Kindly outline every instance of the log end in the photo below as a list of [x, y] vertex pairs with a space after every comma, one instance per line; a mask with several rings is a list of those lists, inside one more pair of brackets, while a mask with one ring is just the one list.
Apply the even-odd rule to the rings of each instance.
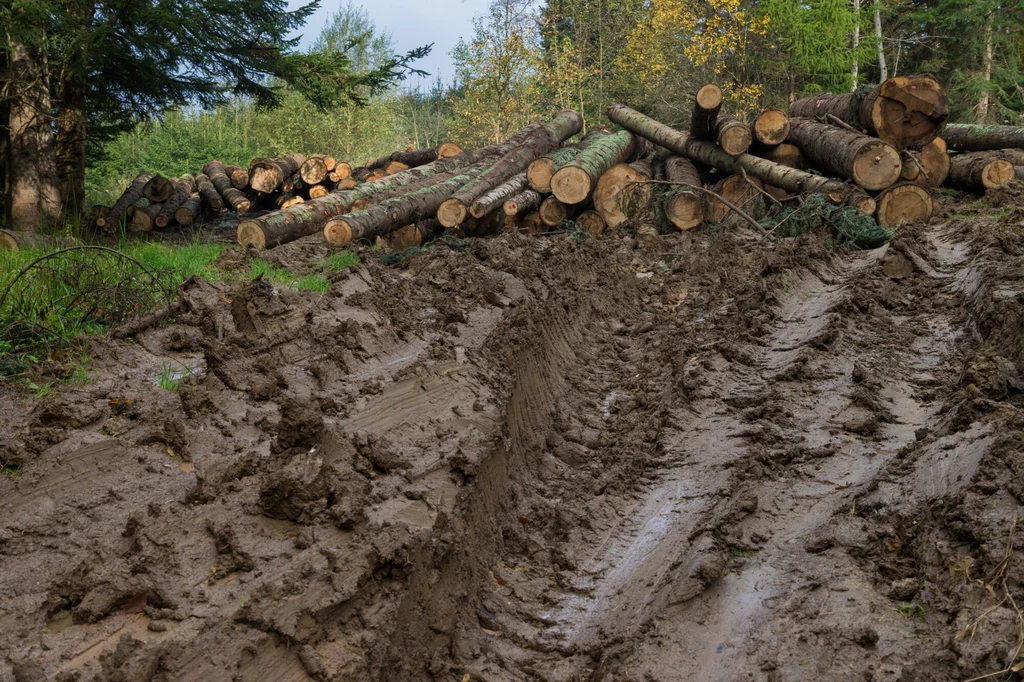
[[638, 244], [642, 248], [647, 248], [656, 245], [660, 240], [660, 235], [657, 230], [653, 225], [645, 224], [637, 226], [635, 235]]
[[551, 182], [554, 160], [550, 158], [543, 157], [532, 162], [527, 169], [527, 180], [529, 185], [534, 191], [547, 194], [551, 192]]
[[605, 231], [606, 225], [605, 221], [598, 212], [592, 210], [588, 210], [581, 213], [576, 219], [576, 225], [587, 232], [593, 235], [600, 235]]
[[539, 208], [539, 212], [541, 219], [546, 226], [553, 227], [559, 225], [566, 219], [568, 214], [566, 205], [555, 196], [548, 196], [541, 204]]
[[593, 188], [593, 181], [588, 173], [581, 168], [574, 166], [565, 166], [557, 171], [551, 176], [550, 185], [550, 191], [558, 200], [566, 204], [577, 204], [583, 202], [590, 194]]
[[629, 202], [620, 201], [620, 195], [627, 187], [636, 186], [632, 183], [650, 180], [650, 177], [645, 176], [628, 164], [617, 164], [602, 175], [596, 186], [593, 199], [595, 208], [604, 219], [607, 226], [614, 228], [627, 219], [622, 205]]
[[444, 227], [451, 228], [458, 226], [465, 221], [468, 215], [467, 208], [463, 201], [456, 198], [450, 198], [442, 203], [437, 212], [437, 217], [439, 221]]
[[986, 165], [983, 170], [982, 175], [982, 181], [985, 188], [990, 189], [1003, 186], [1013, 181], [1015, 175], [1014, 168], [1011, 162], [1003, 159], [997, 159]]
[[447, 141], [438, 146], [438, 150], [437, 155], [439, 159], [458, 155], [463, 152], [463, 149], [457, 144], [453, 142]]
[[878, 141], [863, 146], [857, 153], [853, 161], [852, 179], [858, 185], [869, 190], [881, 190], [891, 186], [898, 181], [902, 172], [902, 162], [899, 152], [891, 145]]
[[517, 215], [519, 211], [518, 204], [514, 199], [508, 199], [503, 204], [503, 212], [506, 214], [504, 215], [513, 216]]
[[724, 151], [730, 155], [735, 156], [746, 153], [750, 146], [752, 140], [750, 130], [745, 126], [732, 126], [725, 130], [719, 138], [719, 144]]
[[666, 200], [664, 209], [666, 217], [677, 229], [684, 231], [698, 226], [704, 222], [704, 201], [693, 192], [677, 192]]
[[923, 220], [927, 220], [932, 216], [933, 208], [931, 195], [928, 191], [914, 184], [905, 184], [890, 188], [881, 194], [878, 199], [877, 214], [876, 218], [879, 225], [888, 228], [894, 228], [903, 223], [910, 223]]
[[896, 76], [879, 85], [878, 95], [873, 101], [866, 98], [864, 106], [870, 106], [870, 112], [861, 112], [861, 120], [869, 119], [874, 133], [881, 139], [899, 148], [926, 145], [938, 136], [944, 127], [949, 114], [948, 97], [938, 82], [932, 76]]
[[257, 221], [253, 220], [247, 220], [245, 221], [240, 221], [236, 230], [236, 241], [243, 247], [253, 246], [261, 251], [266, 249], [266, 237], [264, 232]]
[[769, 108], [762, 111], [755, 120], [753, 128], [754, 137], [762, 144], [773, 146], [785, 142], [790, 130], [789, 116], [782, 109]]
[[699, 89], [696, 96], [696, 104], [703, 109], [708, 110], [712, 110], [720, 107], [723, 101], [723, 94], [721, 90], [717, 85], [711, 84], [707, 84]]
[[306, 160], [300, 169], [299, 173], [302, 180], [309, 185], [315, 185], [320, 183], [327, 176], [328, 170], [326, 165], [322, 159], [314, 157]]
[[353, 238], [353, 230], [346, 220], [342, 218], [336, 218], [327, 222], [323, 230], [324, 237], [328, 244], [335, 246], [344, 246], [351, 242]]
[[873, 216], [877, 209], [877, 203], [875, 199], [868, 195], [863, 193], [858, 192], [850, 194], [845, 203], [845, 205], [855, 208], [861, 213], [868, 216]]
[[170, 217], [165, 215], [158, 215], [154, 221], [156, 227], [161, 229], [167, 227], [170, 223]]

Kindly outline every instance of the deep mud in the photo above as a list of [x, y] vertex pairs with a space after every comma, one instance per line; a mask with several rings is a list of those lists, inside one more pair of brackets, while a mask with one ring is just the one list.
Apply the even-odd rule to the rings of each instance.
[[[395, 266], [383, 266], [370, 251], [324, 295], [277, 290], [263, 280], [235, 289], [196, 280], [183, 285], [184, 313], [128, 341], [95, 340], [90, 382], [39, 401], [3, 386], [0, 443], [6, 475], [0, 479], [0, 681], [439, 680], [451, 681], [964, 680], [1008, 667], [1023, 630], [1024, 536], [1007, 552], [1024, 493], [1024, 214], [1019, 189], [993, 197], [996, 210], [953, 199], [934, 224], [907, 227], [883, 249], [860, 252], [835, 251], [814, 235], [767, 245], [743, 232], [675, 236], [645, 250], [623, 235], [591, 240], [508, 235], [426, 250]], [[308, 239], [269, 252], [267, 258], [296, 269], [323, 256], [324, 246]], [[182, 378], [177, 392], [157, 387], [167, 373]]]

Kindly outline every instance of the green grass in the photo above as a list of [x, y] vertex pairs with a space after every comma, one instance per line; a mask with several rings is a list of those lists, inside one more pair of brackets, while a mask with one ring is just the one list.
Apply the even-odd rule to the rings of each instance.
[[19, 464], [5, 460], [0, 460], [0, 475], [6, 478], [15, 479], [20, 477], [23, 472], [21, 467]]
[[321, 261], [321, 265], [329, 272], [337, 272], [345, 269], [359, 262], [358, 255], [351, 251], [346, 249], [346, 250], [337, 251], [327, 258]]
[[316, 274], [296, 275], [279, 266], [268, 263], [262, 260], [253, 260], [250, 264], [250, 278], [253, 279], [262, 276], [268, 280], [276, 286], [301, 291], [310, 291], [325, 293], [329, 289], [330, 283], [324, 275]]
[[193, 374], [195, 370], [191, 365], [184, 365], [179, 368], [172, 363], [164, 362], [162, 365], [160, 374], [157, 378], [157, 384], [166, 391], [176, 392], [182, 382]]

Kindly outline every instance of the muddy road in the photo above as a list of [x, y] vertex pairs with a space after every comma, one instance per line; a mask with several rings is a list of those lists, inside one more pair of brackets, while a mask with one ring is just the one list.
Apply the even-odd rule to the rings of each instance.
[[[953, 200], [932, 224], [906, 227], [884, 248], [854, 253], [832, 248], [818, 235], [765, 244], [746, 232], [679, 234], [645, 250], [623, 235], [590, 240], [512, 235], [435, 247], [389, 267], [368, 251], [323, 294], [290, 292], [257, 280], [239, 289], [193, 280], [182, 287], [186, 310], [172, 322], [126, 341], [95, 340], [90, 382], [37, 401], [5, 385], [0, 430], [5, 476], [0, 479], [0, 682], [65, 681], [433, 680], [494, 682], [966, 680], [1014, 666], [1024, 631], [1024, 558], [1015, 535], [1024, 491], [1024, 203], [1019, 185], [991, 197], [996, 209]], [[319, 243], [300, 240], [266, 256], [297, 271], [325, 254]], [[175, 391], [157, 386], [170, 367], [180, 383]], [[226, 257], [243, 268], [244, 253]]]

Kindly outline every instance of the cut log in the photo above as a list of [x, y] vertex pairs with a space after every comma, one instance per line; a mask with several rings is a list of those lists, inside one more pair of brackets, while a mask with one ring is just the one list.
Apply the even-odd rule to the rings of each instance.
[[603, 233], [606, 227], [604, 218], [596, 210], [587, 210], [582, 212], [576, 217], [575, 222], [578, 227], [593, 235], [599, 235]]
[[[678, 186], [669, 186], [670, 193], [664, 200], [664, 213], [669, 222], [681, 230], [687, 230], [697, 226], [704, 222], [704, 200], [701, 194], [694, 190]], [[667, 159], [665, 165], [665, 177], [667, 181], [674, 183], [681, 183], [699, 188], [701, 184], [697, 169], [688, 159], [676, 155]]]
[[371, 173], [367, 180], [369, 182], [375, 181], [385, 177], [389, 174], [382, 169], [374, 169]]
[[97, 227], [117, 226], [129, 207], [144, 196], [144, 189], [150, 180], [154, 177], [154, 173], [142, 172], [137, 175], [115, 203], [106, 217], [97, 220]]
[[878, 195], [876, 218], [879, 225], [888, 228], [894, 228], [903, 223], [910, 223], [923, 220], [927, 220], [932, 216], [933, 210], [932, 198], [929, 192], [923, 188], [911, 183], [903, 183], [889, 188]]
[[1017, 179], [1024, 181], [1024, 165], [1020, 165], [1018, 166], [1014, 166], [1014, 172]]
[[479, 197], [518, 174], [525, 171], [531, 162], [560, 145], [562, 141], [576, 134], [582, 129], [583, 120], [578, 111], [564, 110], [555, 113], [552, 119], [535, 127], [523, 139], [485, 171], [443, 203], [437, 214], [439, 220], [445, 227], [452, 227], [464, 221], [469, 214], [468, 207]]
[[352, 169], [350, 164], [339, 160], [331, 172], [333, 181], [336, 182], [343, 180], [352, 176]]
[[252, 161], [249, 171], [249, 185], [258, 192], [266, 194], [273, 193], [288, 179], [297, 173], [306, 160], [305, 156], [301, 154], [292, 154], [274, 158], [257, 158]]
[[532, 235], [544, 232], [546, 227], [543, 222], [538, 211], [530, 211], [517, 216], [517, 227], [528, 234]]
[[638, 144], [634, 135], [628, 131], [620, 131], [615, 133], [597, 138], [570, 161], [556, 171], [551, 178], [551, 191], [557, 199], [566, 204], [575, 204], [583, 202], [592, 192], [602, 174], [618, 163], [624, 163], [633, 160], [638, 149]]
[[459, 145], [451, 141], [447, 141], [438, 146], [438, 150], [437, 155], [439, 160], [440, 159], [456, 156], [460, 154], [464, 151]]
[[[696, 139], [672, 129], [619, 103], [611, 107], [607, 113], [610, 119], [637, 134], [677, 154], [728, 173], [738, 173], [742, 171], [766, 184], [770, 184], [793, 193], [825, 193], [833, 203], [842, 204], [849, 193], [856, 190], [843, 182], [791, 168], [748, 154], [730, 156], [715, 144]], [[603, 214], [611, 227], [612, 222]]]
[[709, 140], [713, 139], [715, 124], [722, 105], [723, 95], [719, 87], [713, 84], [709, 84], [702, 87], [697, 93], [691, 118], [690, 133], [696, 138]]
[[347, 190], [356, 187], [357, 183], [355, 179], [350, 177], [339, 180], [336, 185], [336, 189], [341, 190]]
[[202, 210], [202, 197], [197, 193], [191, 196], [175, 213], [175, 219], [181, 226], [187, 226], [196, 222], [201, 218]]
[[159, 203], [165, 202], [174, 190], [175, 185], [172, 181], [159, 175], [154, 175], [146, 184], [143, 190], [143, 195], [152, 202]]
[[286, 194], [282, 193], [274, 197], [274, 204], [278, 210], [284, 209], [303, 203], [304, 199], [300, 196], [292, 194]]
[[203, 174], [198, 174], [195, 179], [198, 193], [212, 215], [217, 215], [222, 211], [224, 206], [223, 200], [220, 194], [207, 175]]
[[1002, 149], [996, 151], [1001, 158], [1011, 162], [1015, 166], [1020, 166], [1024, 165], [1024, 149], [1017, 149], [1009, 148], [1007, 149]]
[[129, 230], [135, 232], [149, 232], [153, 230], [156, 217], [159, 213], [163, 205], [160, 203], [152, 203], [144, 208], [137, 209], [134, 213], [131, 221], [128, 226]]
[[225, 204], [234, 211], [240, 214], [248, 212], [252, 205], [248, 197], [232, 185], [230, 180], [226, 175], [220, 161], [213, 160], [204, 165], [203, 172], [209, 179], [223, 199]]
[[147, 208], [151, 203], [148, 199], [142, 197], [133, 204], [133, 205], [129, 207], [125, 213], [129, 221], [133, 218], [136, 211]]
[[237, 165], [231, 164], [227, 164], [223, 166], [224, 172], [228, 177], [235, 188], [241, 190], [248, 186], [249, 182], [249, 176], [247, 170]]
[[572, 160], [578, 152], [577, 147], [574, 145], [561, 148], [548, 153], [531, 163], [527, 171], [528, 183], [533, 190], [540, 193], [551, 193], [551, 178], [555, 169], [561, 167]]
[[503, 210], [506, 215], [513, 216], [520, 215], [528, 211], [538, 208], [542, 200], [541, 194], [531, 189], [526, 189], [505, 201], [503, 205]]
[[175, 188], [171, 195], [164, 204], [161, 210], [154, 219], [154, 223], [156, 227], [161, 228], [167, 227], [174, 218], [177, 209], [185, 203], [192, 195], [196, 190], [196, 185], [193, 176], [189, 175], [183, 175], [175, 183]]
[[942, 184], [948, 175], [950, 166], [950, 158], [946, 150], [945, 142], [941, 138], [937, 138], [918, 150], [906, 149], [903, 153], [903, 178], [926, 188], [933, 188]]
[[402, 162], [393, 160], [391, 161], [382, 169], [385, 175], [391, 175], [409, 169], [410, 165]]
[[745, 153], [749, 149], [751, 142], [751, 132], [749, 127], [734, 117], [720, 114], [715, 121], [715, 131], [718, 144], [725, 152], [733, 156]]
[[566, 204], [557, 199], [555, 196], [549, 196], [542, 201], [538, 210], [542, 221], [545, 225], [553, 227], [562, 223], [568, 216], [568, 210]]
[[328, 172], [334, 171], [337, 165], [336, 159], [332, 156], [328, 155], [321, 155], [322, 159], [324, 162]]
[[[763, 185], [760, 180], [753, 178], [744, 178], [740, 173], [726, 178], [712, 187], [713, 191], [755, 219], [763, 218], [764, 212], [764, 201], [761, 192]], [[732, 209], [715, 197], [707, 196], [706, 218], [710, 221], [717, 224], [738, 225], [741, 219]]]
[[367, 182], [370, 178], [374, 170], [365, 167], [353, 168], [350, 175], [358, 182]]
[[77, 240], [72, 237], [63, 235], [49, 235], [30, 232], [15, 231], [0, 229], [0, 251], [17, 251], [23, 249], [42, 249], [51, 250], [78, 245]]
[[963, 190], [983, 192], [984, 190], [1002, 186], [1011, 182], [1014, 178], [1013, 164], [1001, 157], [998, 151], [959, 153], [951, 157], [947, 184]]
[[300, 168], [299, 173], [303, 181], [309, 185], [316, 185], [324, 181], [327, 176], [329, 171], [322, 155], [314, 155], [307, 158]]
[[364, 184], [346, 191], [333, 192], [325, 196], [288, 209], [254, 219], [240, 222], [237, 229], [237, 240], [242, 246], [253, 245], [260, 249], [271, 248], [320, 231], [327, 220], [353, 209], [356, 201], [384, 195], [391, 191], [400, 191], [418, 182], [432, 182], [450, 172], [462, 169], [485, 160], [508, 149], [502, 145], [477, 149], [388, 177], [377, 182]]
[[942, 133], [942, 137], [951, 151], [987, 151], [1008, 148], [1015, 148], [1024, 149], [1024, 126], [1017, 126], [982, 124], [951, 124], [946, 125]]
[[650, 224], [642, 224], [637, 226], [635, 233], [637, 244], [642, 248], [649, 248], [659, 243], [661, 239], [660, 235], [656, 227]]
[[766, 108], [758, 115], [751, 127], [752, 136], [762, 145], [773, 146], [784, 143], [789, 133], [790, 125], [788, 115], [780, 109], [774, 108]]
[[367, 162], [365, 167], [371, 170], [384, 169], [392, 162], [407, 166], [399, 170], [425, 165], [433, 162], [440, 158], [445, 158], [459, 154], [463, 150], [457, 145], [449, 141], [436, 147], [424, 149], [396, 152]]
[[324, 185], [318, 184], [319, 185], [314, 185], [308, 188], [308, 195], [310, 199], [314, 199], [322, 197], [327, 195], [330, 191]]
[[811, 166], [807, 159], [796, 145], [787, 143], [783, 143], [767, 150], [760, 154], [761, 157], [783, 166], [800, 170], [806, 170]]
[[86, 228], [90, 230], [94, 230], [101, 227], [100, 222], [106, 223], [106, 218], [110, 213], [111, 207], [100, 205], [98, 204], [91, 207], [86, 216]]
[[301, 179], [297, 172], [283, 181], [282, 181], [277, 189], [278, 192], [289, 194], [293, 192], [296, 188], [297, 184], [301, 183]]
[[805, 119], [793, 119], [788, 139], [790, 143], [797, 145], [815, 166], [832, 174], [847, 179], [868, 190], [879, 190], [889, 187], [899, 179], [902, 168], [900, 153], [892, 146], [875, 138], [838, 127]]
[[335, 246], [342, 246], [354, 240], [371, 240], [377, 236], [389, 233], [407, 224], [434, 217], [442, 203], [454, 192], [489, 170], [488, 166], [481, 164], [470, 168], [458, 175], [423, 188], [382, 201], [363, 210], [354, 212], [329, 220], [324, 227], [323, 234], [328, 243]]
[[519, 194], [527, 188], [527, 175], [525, 172], [514, 176], [504, 183], [483, 195], [470, 206], [470, 214], [476, 218], [481, 218], [504, 204], [508, 199]]
[[649, 164], [624, 164], [617, 164], [604, 173], [599, 180], [593, 196], [594, 209], [600, 214], [609, 228], [616, 227], [627, 219], [624, 207], [644, 203], [649, 195], [649, 186], [635, 184], [652, 180]]
[[899, 149], [908, 146], [922, 146], [930, 142], [942, 132], [949, 114], [948, 98], [938, 82], [931, 76], [895, 76], [876, 86], [863, 86], [852, 93], [836, 94], [827, 93], [795, 102], [790, 106], [790, 114], [799, 117], [823, 120], [829, 113], [856, 128], [863, 129]]

